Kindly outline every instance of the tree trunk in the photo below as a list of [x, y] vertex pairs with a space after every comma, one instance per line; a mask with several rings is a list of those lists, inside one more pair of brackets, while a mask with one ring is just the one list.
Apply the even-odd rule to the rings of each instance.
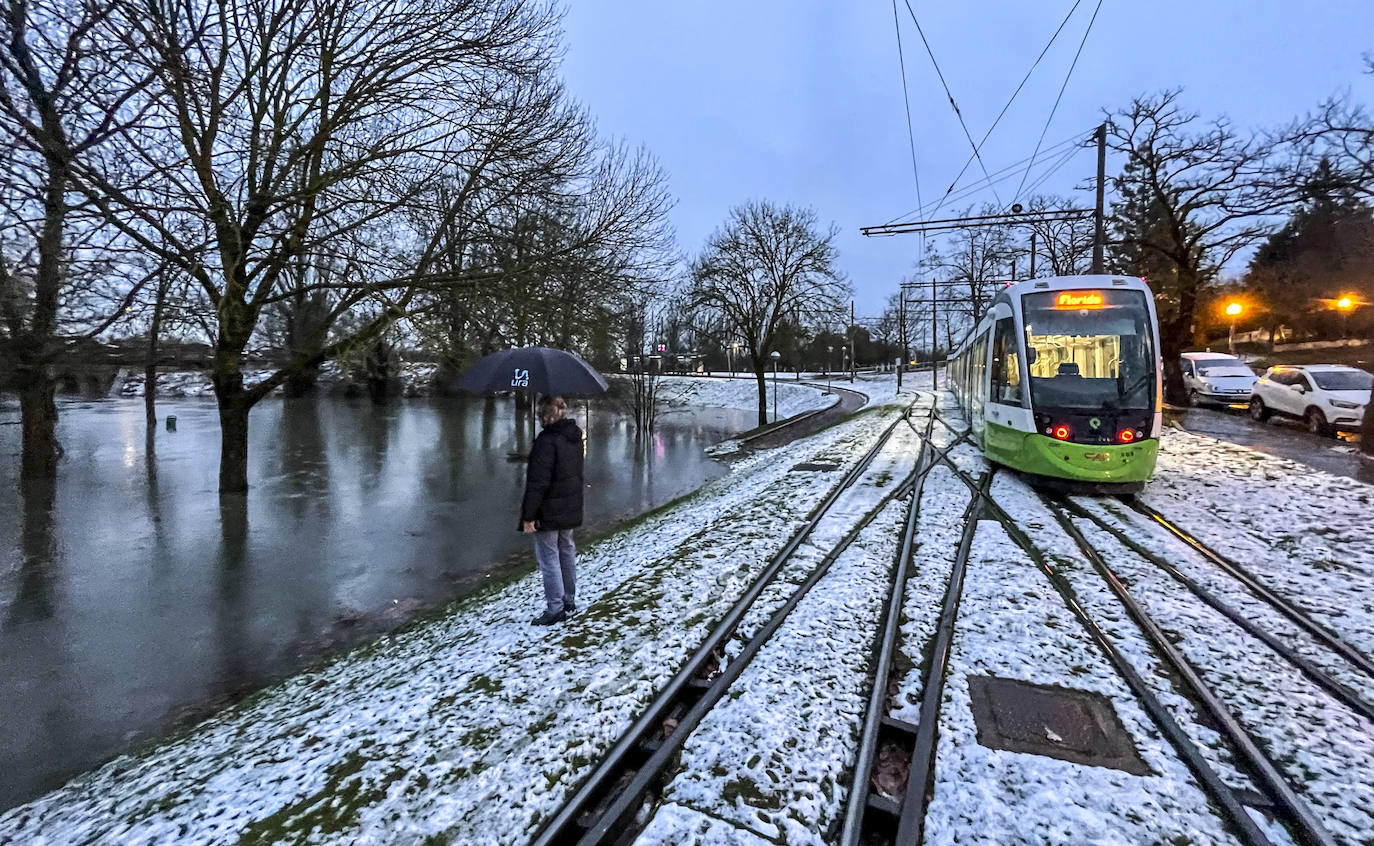
[[21, 365], [16, 369], [21, 411], [22, 447], [21, 481], [29, 482], [55, 479], [61, 451], [56, 435], [57, 411], [54, 398], [56, 383], [45, 365]]
[[157, 393], [156, 372], [160, 330], [165, 292], [164, 287], [160, 284], [157, 291], [149, 334], [147, 357], [145, 364], [145, 417], [147, 427], [150, 433], [156, 424], [156, 397]]
[[759, 426], [765, 426], [768, 422], [768, 399], [767, 394], [766, 371], [761, 365], [755, 364], [755, 372], [758, 388], [758, 398], [759, 402], [758, 411], [758, 422]]
[[216, 351], [213, 380], [219, 411], [221, 434], [221, 452], [219, 474], [219, 491], [221, 495], [245, 493], [248, 489], [247, 468], [248, 446], [248, 419], [252, 404], [244, 388], [241, 366], [241, 353], [222, 348]]
[[1164, 368], [1164, 389], [1165, 399], [1168, 403], [1178, 406], [1186, 406], [1188, 401], [1180, 363], [1180, 355], [1191, 342], [1190, 319], [1177, 319], [1167, 323], [1161, 322], [1160, 327], [1161, 354]]

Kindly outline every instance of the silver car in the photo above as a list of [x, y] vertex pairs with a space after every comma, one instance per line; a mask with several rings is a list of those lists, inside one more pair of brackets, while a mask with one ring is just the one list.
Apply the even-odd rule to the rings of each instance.
[[1185, 386], [1191, 405], [1209, 403], [1228, 404], [1237, 403], [1243, 404], [1248, 401], [1257, 378], [1253, 371], [1240, 359], [1231, 355], [1208, 352], [1190, 352], [1181, 354], [1180, 361]]

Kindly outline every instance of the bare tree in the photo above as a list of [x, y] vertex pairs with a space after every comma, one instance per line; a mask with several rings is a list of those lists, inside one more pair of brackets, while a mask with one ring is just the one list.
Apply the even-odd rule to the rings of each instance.
[[1109, 144], [1128, 159], [1124, 169], [1113, 181], [1120, 200], [1113, 206], [1114, 261], [1119, 270], [1146, 278], [1153, 289], [1159, 318], [1167, 397], [1177, 405], [1187, 402], [1178, 357], [1191, 343], [1199, 292], [1237, 251], [1252, 245], [1274, 225], [1271, 216], [1286, 209], [1294, 201], [1294, 187], [1274, 178], [1276, 146], [1271, 140], [1240, 136], [1224, 118], [1199, 127], [1197, 114], [1183, 111], [1178, 104], [1180, 91], [1174, 90], [1152, 97], [1136, 99], [1128, 108], [1109, 117]]
[[[148, 92], [149, 115], [129, 132], [129, 148], [144, 168], [114, 175], [96, 165], [76, 168], [76, 178], [112, 225], [194, 279], [215, 309], [213, 381], [221, 423], [220, 491], [228, 493], [247, 489], [248, 414], [254, 404], [293, 375], [350, 349], [369, 347], [409, 312], [420, 288], [462, 281], [433, 271], [439, 244], [408, 227], [402, 213], [451, 169], [451, 154], [471, 141], [467, 130], [489, 101], [547, 71], [555, 53], [556, 16], [549, 6], [528, 0], [442, 0], [438, 3], [317, 0], [151, 1], [121, 5], [120, 24], [142, 48], [138, 54], [154, 80]], [[244, 354], [268, 309], [314, 290], [330, 290], [332, 307], [315, 332], [326, 336], [343, 315], [364, 315], [353, 330], [297, 355], [263, 381], [247, 386], [243, 371]], [[301, 258], [338, 253], [344, 246], [358, 251], [357, 274], [302, 286], [290, 283]], [[170, 212], [203, 220], [210, 229], [209, 249], [183, 242], [163, 223]]]
[[833, 243], [839, 231], [833, 226], [821, 233], [814, 211], [764, 202], [749, 202], [732, 209], [726, 223], [714, 232], [692, 266], [687, 295], [688, 308], [699, 314], [698, 331], [707, 331], [713, 326], [730, 338], [740, 338], [749, 357], [758, 385], [758, 423], [767, 424], [766, 368], [780, 327], [788, 318], [815, 324], [832, 318], [849, 295], [850, 287], [834, 264], [838, 255]]
[[[73, 158], [91, 155], [123, 129], [130, 116], [129, 102], [147, 81], [128, 67], [127, 53], [114, 44], [109, 2], [72, 0], [15, 0], [0, 10], [0, 150], [0, 293], [0, 339], [14, 365], [22, 418], [22, 480], [54, 477], [61, 450], [56, 437], [55, 382], [50, 368], [62, 353], [64, 336], [78, 328], [95, 335], [120, 316], [119, 296], [94, 298], [94, 287], [116, 259], [107, 254], [104, 234], [91, 225], [73, 194]], [[93, 309], [76, 322], [63, 309], [80, 303]]]
[[[1068, 220], [1030, 220], [1025, 227], [1035, 235], [1036, 276], [1066, 276], [1086, 274], [1090, 271], [1094, 238], [1094, 222], [1091, 216]], [[1026, 207], [1031, 213], [1069, 210], [1077, 206], [1068, 197], [1036, 196], [1027, 200]]]

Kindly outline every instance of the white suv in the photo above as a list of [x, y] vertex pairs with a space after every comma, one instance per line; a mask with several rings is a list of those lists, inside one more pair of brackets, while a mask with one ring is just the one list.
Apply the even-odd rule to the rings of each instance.
[[1180, 364], [1190, 404], [1197, 405], [1207, 402], [1213, 402], [1226, 404], [1247, 402], [1257, 378], [1254, 373], [1241, 359], [1231, 355], [1208, 352], [1188, 352], [1180, 355]]
[[1264, 421], [1272, 414], [1302, 419], [1311, 433], [1330, 434], [1333, 430], [1357, 430], [1362, 421], [1374, 376], [1361, 369], [1340, 365], [1272, 366], [1254, 386], [1250, 402], [1250, 414], [1256, 421]]

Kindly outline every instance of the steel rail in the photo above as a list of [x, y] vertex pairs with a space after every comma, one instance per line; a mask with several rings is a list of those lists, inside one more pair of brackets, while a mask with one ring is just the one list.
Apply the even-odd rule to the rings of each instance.
[[629, 773], [642, 774], [650, 764], [645, 758], [653, 759], [676, 736], [679, 744], [688, 731], [680, 720], [676, 730], [657, 746], [654, 737], [667, 717], [687, 698], [693, 682], [719, 649], [733, 634], [739, 623], [765, 589], [774, 582], [781, 569], [827, 514], [839, 497], [858, 480], [887, 442], [902, 418], [898, 418], [885, 428], [876, 442], [813, 511], [804, 525], [798, 529], [708, 635], [705, 640], [626, 731], [557, 811], [542, 824], [531, 842], [532, 846], [550, 846], [574, 842], [593, 842], [581, 833], [579, 820], [607, 799]]
[[1148, 549], [1125, 534], [1122, 530], [1067, 498], [1056, 498], [1055, 503], [1071, 512], [1074, 516], [1090, 521], [1140, 557], [1166, 573], [1189, 589], [1193, 594], [1263, 643], [1303, 673], [1306, 677], [1353, 711], [1374, 723], [1374, 706], [1349, 688], [1334, 679], [1323, 670], [1299, 654], [1270, 631], [1264, 628], [1183, 572], [1171, 562]]
[[605, 811], [577, 842], [579, 846], [589, 846], [606, 843], [610, 838], [623, 835], [630, 819], [659, 780], [690, 734], [725, 695], [733, 683], [806, 595], [894, 497], [889, 493], [841, 539], [813, 570], [807, 578], [749, 641], [738, 656], [731, 660], [681, 719], [675, 729], [657, 748]]
[[1240, 565], [1222, 555], [1164, 517], [1161, 513], [1134, 497], [1122, 498], [1123, 502], [1137, 512], [1153, 520], [1244, 585], [1255, 595], [1370, 677], [1374, 679], [1374, 662], [1336, 634], [1319, 623], [1288, 600], [1275, 593]]
[[[1251, 846], [1273, 846], [1272, 842], [1244, 808], [1233, 789], [1225, 783], [1136, 669], [1116, 647], [1109, 636], [1078, 601], [1075, 593], [1065, 577], [1048, 561], [1040, 550], [991, 496], [984, 494], [986, 509], [1047, 578], [1073, 615], [1133, 692], [1146, 712], [1199, 781], [1204, 791], [1222, 810], [1225, 817], [1241, 840]], [[978, 492], [980, 488], [951, 460], [937, 449], [937, 455], [971, 491]], [[953, 433], [958, 434], [957, 430], [942, 418], [936, 418]]]
[[928, 799], [934, 776], [937, 729], [945, 679], [968, 559], [986, 496], [986, 486], [992, 481], [989, 473], [980, 487], [975, 489], [964, 517], [965, 523], [942, 605], [941, 615], [931, 655], [927, 659], [915, 741], [894, 842], [903, 845], [920, 843], [923, 838]]
[[[912, 496], [902, 540], [895, 563], [893, 581], [883, 616], [884, 624], [881, 635], [875, 642], [873, 683], [866, 709], [856, 760], [852, 770], [852, 779], [840, 841], [845, 846], [856, 846], [865, 827], [866, 815], [870, 809], [870, 782], [881, 730], [887, 709], [888, 687], [894, 655], [897, 646], [908, 574], [911, 566], [922, 491], [929, 470], [932, 464], [929, 454], [929, 434], [934, 422], [932, 417], [927, 420], [926, 430], [917, 464], [918, 470], [909, 487]], [[895, 496], [905, 496], [900, 488]]]
[[1169, 666], [1185, 683], [1196, 701], [1201, 703], [1248, 765], [1257, 782], [1275, 803], [1277, 808], [1305, 843], [1333, 846], [1337, 842], [1304, 801], [1288, 783], [1273, 762], [1239, 721], [1169, 639], [1067, 516], [1064, 511], [1049, 500], [1048, 506], [1061, 526], [1125, 608], [1138, 627]]

